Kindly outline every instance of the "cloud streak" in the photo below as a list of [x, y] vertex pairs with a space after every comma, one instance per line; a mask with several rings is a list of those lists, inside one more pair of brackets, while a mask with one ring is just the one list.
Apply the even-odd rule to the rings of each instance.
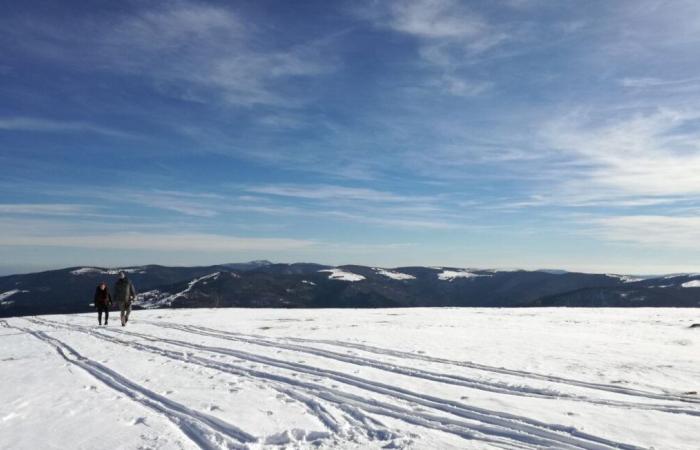
[[0, 119], [0, 130], [9, 131], [23, 131], [36, 132], [59, 133], [84, 133], [99, 134], [114, 137], [122, 137], [129, 138], [134, 136], [128, 133], [108, 127], [104, 127], [81, 121], [67, 121], [28, 117], [4, 117]]
[[84, 234], [79, 236], [69, 235], [7, 235], [0, 237], [0, 245], [9, 246], [43, 246], [100, 249], [118, 249], [141, 250], [211, 252], [223, 253], [239, 251], [279, 251], [296, 250], [310, 247], [315, 245], [314, 241], [284, 238], [249, 238], [215, 234], [195, 233], [151, 233], [133, 232], [125, 233]]
[[[194, 2], [182, 1], [156, 6], [152, 5], [106, 20], [102, 16], [75, 17], [69, 30], [58, 23], [16, 20], [6, 27], [24, 49], [42, 58], [69, 65], [78, 64], [90, 70], [108, 70], [150, 79], [165, 93], [182, 99], [199, 102], [222, 100], [229, 104], [240, 106], [271, 105], [292, 107], [302, 101], [301, 97], [293, 98], [276, 87], [285, 80], [327, 74], [335, 69], [331, 57], [322, 54], [325, 44], [322, 40], [279, 48], [260, 48], [259, 35], [263, 32], [233, 9]], [[50, 128], [51, 124], [36, 124]]]

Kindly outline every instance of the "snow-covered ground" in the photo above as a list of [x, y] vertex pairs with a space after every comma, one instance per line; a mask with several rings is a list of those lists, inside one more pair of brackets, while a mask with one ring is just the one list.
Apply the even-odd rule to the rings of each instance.
[[132, 321], [123, 329], [115, 316], [108, 327], [97, 327], [95, 315], [49, 316], [0, 320], [0, 449], [64, 448], [69, 449], [320, 448], [362, 449], [373, 448], [456, 449], [525, 448], [588, 449], [697, 449], [700, 433], [700, 328], [688, 328], [700, 319], [700, 311], [691, 309], [417, 309], [332, 310], [224, 309], [134, 311]]

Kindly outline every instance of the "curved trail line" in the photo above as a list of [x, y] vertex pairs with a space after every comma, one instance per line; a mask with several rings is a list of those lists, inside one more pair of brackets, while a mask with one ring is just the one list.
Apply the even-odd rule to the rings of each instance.
[[53, 347], [65, 361], [80, 368], [112, 389], [123, 394], [132, 400], [164, 416], [177, 427], [200, 448], [208, 450], [235, 449], [248, 449], [247, 443], [257, 442], [257, 438], [233, 425], [212, 416], [191, 409], [181, 404], [171, 400], [131, 381], [113, 370], [97, 362], [84, 357], [66, 343], [41, 331], [36, 331], [10, 325], [5, 322], [6, 327], [13, 328], [28, 334]]
[[[371, 353], [387, 355], [403, 359], [412, 359], [455, 366], [520, 377], [605, 391], [620, 394], [656, 400], [673, 401], [700, 404], [700, 399], [674, 394], [661, 394], [649, 391], [608, 384], [591, 382], [531, 372], [486, 365], [467, 361], [454, 360], [373, 346], [342, 341], [317, 339], [310, 339], [290, 337], [284, 337], [278, 339], [304, 343], [317, 343], [355, 349]], [[249, 335], [199, 326], [185, 325], [185, 326], [203, 331], [222, 334], [233, 337], [244, 338], [268, 339], [260, 335]], [[159, 327], [172, 325], [177, 326], [181, 325], [170, 322], [160, 322], [146, 321], [151, 325]]]
[[[307, 396], [300, 392], [296, 392], [287, 386], [274, 384], [270, 386], [285, 397], [300, 404], [311, 414], [317, 417], [321, 423], [325, 426], [329, 433], [312, 431], [308, 434], [315, 442], [321, 439], [329, 438], [331, 434], [348, 440], [352, 442], [361, 443], [363, 438], [372, 441], [389, 441], [404, 438], [399, 432], [390, 430], [381, 422], [365, 414], [354, 406], [341, 403], [335, 405], [347, 423], [346, 425], [322, 404], [312, 397]], [[31, 323], [87, 333], [95, 337], [115, 343], [115, 339], [97, 333], [86, 327], [74, 326], [41, 318], [23, 318]], [[180, 362], [189, 363], [209, 368], [220, 369], [189, 360], [187, 356], [183, 357], [181, 352], [177, 352], [178, 358], [171, 354], [165, 355], [160, 352], [155, 352], [151, 349], [140, 348], [127, 341], [120, 341], [116, 343], [129, 346], [138, 350], [147, 350]], [[264, 438], [265, 444], [273, 446], [291, 444], [285, 440], [281, 443], [268, 443], [267, 441], [275, 436]], [[23, 332], [32, 332], [23, 328]]]
[[[479, 439], [489, 441], [495, 439], [506, 439], [527, 446], [599, 450], [616, 448], [629, 450], [641, 448], [585, 433], [573, 427], [551, 424], [512, 414], [475, 407], [459, 402], [414, 392], [407, 389], [365, 379], [344, 373], [276, 359], [227, 348], [213, 347], [140, 333], [114, 329], [96, 331], [77, 325], [67, 325], [43, 319], [46, 324], [57, 325], [76, 331], [80, 331], [114, 343], [161, 354], [184, 362], [196, 362], [209, 368], [219, 368], [230, 373], [244, 374], [258, 378], [283, 382], [308, 389], [316, 396], [333, 403], [348, 403], [368, 412], [397, 418], [406, 422], [444, 431], [470, 439]], [[205, 358], [191, 354], [185, 356], [180, 352], [112, 337], [104, 331], [204, 352], [223, 354], [266, 365], [327, 378], [358, 388], [429, 408], [469, 420], [469, 422], [414, 410], [410, 410], [374, 399], [369, 399], [318, 384], [303, 381]], [[479, 437], [475, 431], [484, 435]]]
[[[507, 383], [484, 381], [457, 375], [443, 374], [416, 368], [387, 363], [355, 355], [351, 356], [346, 354], [310, 347], [251, 337], [230, 336], [235, 333], [211, 331], [202, 327], [164, 323], [162, 327], [173, 329], [184, 332], [278, 349], [284, 349], [323, 357], [364, 367], [369, 367], [412, 377], [421, 378], [433, 381], [502, 394], [536, 398], [569, 400], [607, 406], [652, 410], [676, 414], [683, 414], [695, 416], [700, 416], [700, 410], [689, 409], [675, 406], [599, 399], [578, 395], [574, 395], [548, 389], [537, 388], [519, 385], [515, 386]], [[153, 321], [148, 324], [155, 325]]]

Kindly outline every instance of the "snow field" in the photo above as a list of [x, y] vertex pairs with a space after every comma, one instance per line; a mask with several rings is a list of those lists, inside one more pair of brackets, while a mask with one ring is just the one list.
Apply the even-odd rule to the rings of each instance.
[[5, 343], [0, 352], [3, 381], [21, 387], [0, 393], [0, 448], [68, 447], [73, 448], [406, 448], [693, 448], [700, 435], [700, 398], [687, 392], [698, 390], [697, 330], [688, 329], [694, 310], [656, 309], [423, 309], [339, 310], [196, 310], [136, 311], [128, 327], [97, 327], [93, 315], [53, 316], [5, 319], [0, 334]]

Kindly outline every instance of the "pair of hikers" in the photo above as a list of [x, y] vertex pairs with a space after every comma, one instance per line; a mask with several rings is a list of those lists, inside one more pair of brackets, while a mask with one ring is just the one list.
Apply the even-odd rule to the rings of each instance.
[[[121, 325], [125, 326], [128, 321], [131, 310], [131, 305], [136, 295], [135, 289], [132, 283], [126, 276], [125, 272], [120, 272], [119, 277], [114, 287], [114, 300], [119, 303], [120, 311]], [[98, 312], [98, 319], [99, 325], [102, 325], [102, 318], [103, 312], [105, 319], [104, 324], [108, 325], [109, 310], [112, 304], [112, 297], [104, 281], [97, 286], [94, 298], [94, 304]]]

